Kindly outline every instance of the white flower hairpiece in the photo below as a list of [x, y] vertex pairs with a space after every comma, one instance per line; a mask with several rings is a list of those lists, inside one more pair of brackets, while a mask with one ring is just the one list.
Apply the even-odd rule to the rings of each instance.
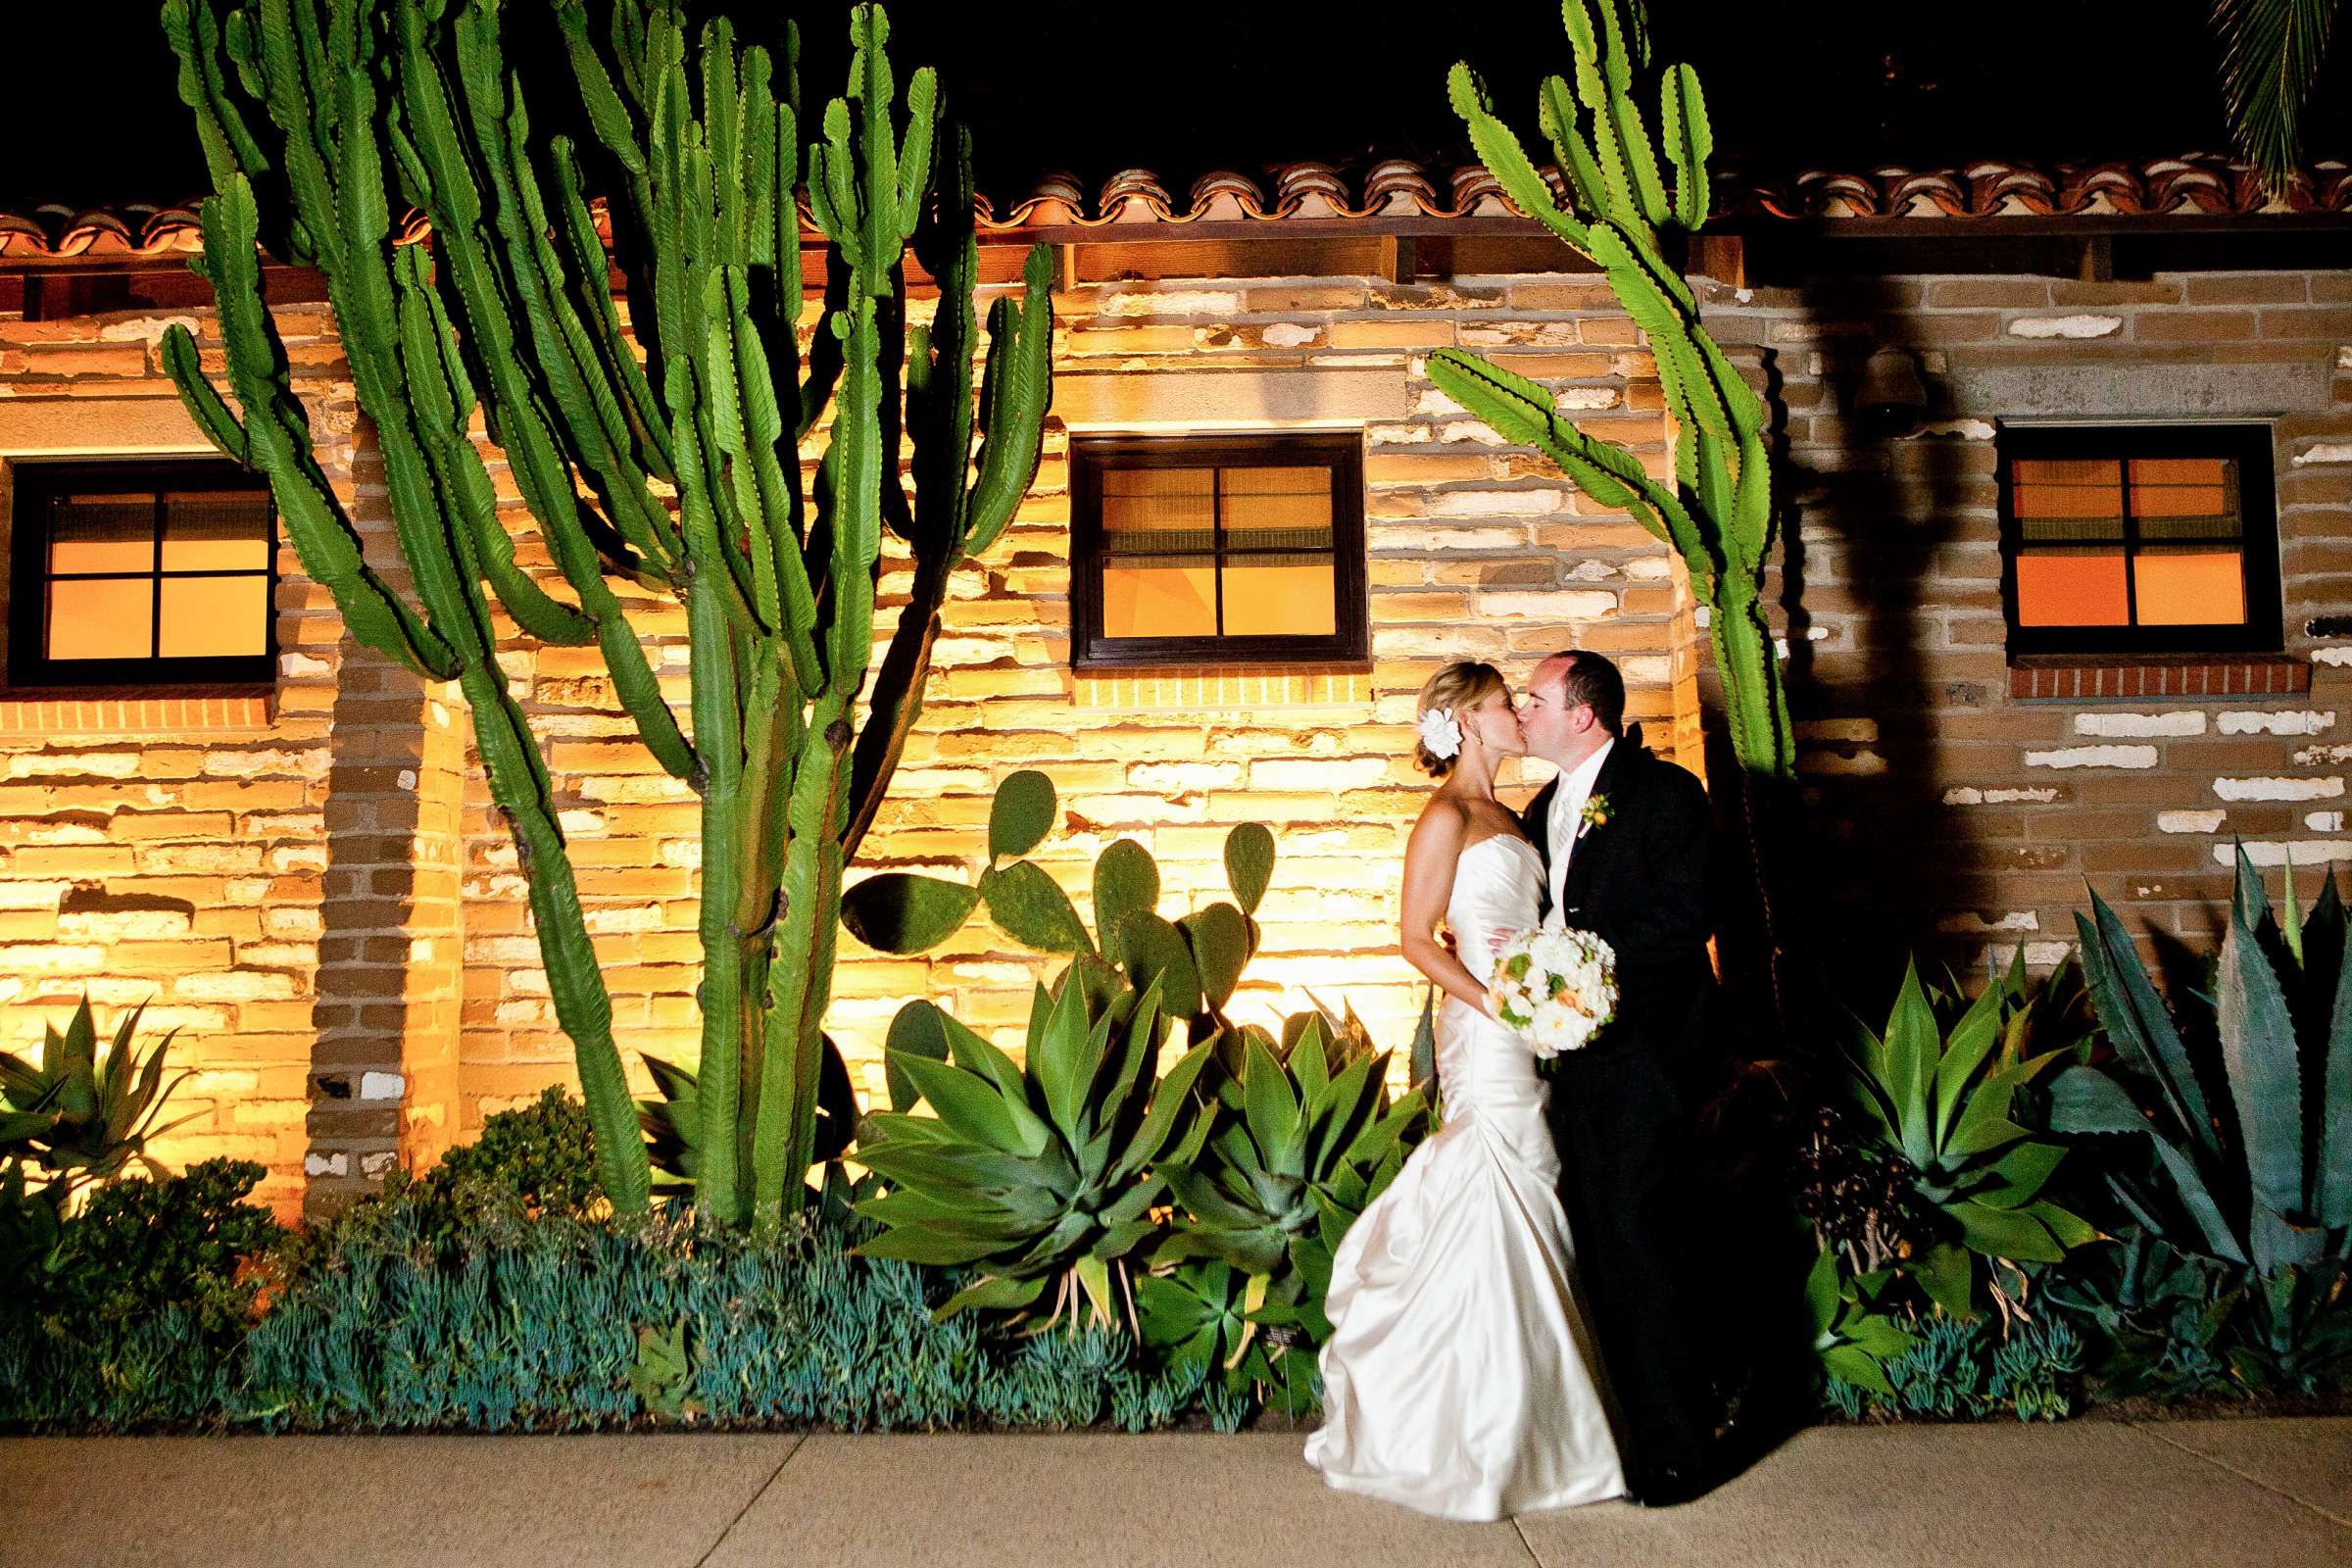
[[1423, 712], [1419, 718], [1419, 734], [1422, 746], [1434, 759], [1445, 760], [1455, 757], [1461, 749], [1462, 732], [1450, 709], [1434, 709]]

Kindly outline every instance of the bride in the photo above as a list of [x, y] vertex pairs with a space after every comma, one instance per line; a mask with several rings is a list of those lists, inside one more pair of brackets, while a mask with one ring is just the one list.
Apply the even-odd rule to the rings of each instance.
[[[1436, 1030], [1444, 1123], [1350, 1228], [1336, 1253], [1325, 1308], [1334, 1330], [1321, 1353], [1325, 1419], [1304, 1451], [1328, 1484], [1452, 1519], [1481, 1520], [1617, 1497], [1626, 1490], [1593, 1341], [1579, 1299], [1566, 1219], [1555, 1190], [1560, 1167], [1544, 1116], [1546, 1091], [1526, 1041], [1491, 1016], [1484, 987], [1500, 937], [1537, 925], [1543, 859], [1493, 789], [1499, 760], [1524, 749], [1505, 681], [1488, 663], [1455, 662], [1436, 673], [1421, 692], [1419, 763], [1441, 780], [1407, 842], [1402, 894], [1402, 954], [1447, 995]], [[1441, 916], [1455, 939], [1450, 952], [1435, 935]]]

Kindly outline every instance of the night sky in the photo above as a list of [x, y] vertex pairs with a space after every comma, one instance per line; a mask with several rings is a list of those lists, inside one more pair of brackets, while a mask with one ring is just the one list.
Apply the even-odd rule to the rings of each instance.
[[[1075, 171], [1091, 197], [1108, 173], [1137, 165], [1157, 170], [1180, 203], [1193, 176], [1220, 167], [1259, 176], [1267, 165], [1316, 158], [1355, 170], [1374, 156], [1406, 156], [1444, 169], [1468, 160], [1466, 141], [1445, 103], [1444, 69], [1458, 56], [1485, 71], [1513, 122], [1533, 138], [1535, 83], [1569, 61], [1556, 6], [1540, 0], [1425, 0], [1410, 7], [1278, 0], [1199, 0], [1181, 7], [1089, 0], [898, 0], [891, 53], [901, 72], [932, 62], [974, 129], [980, 188], [1003, 204], [1047, 171]], [[1812, 168], [1930, 167], [1988, 158], [2035, 162], [2146, 158], [2221, 148], [2224, 138], [2207, 3], [2062, 0], [1723, 6], [1657, 0], [1653, 20], [1658, 54], [1696, 64], [1707, 89], [1721, 162], [1771, 174]], [[207, 185], [149, 0], [45, 5], [46, 22], [15, 22], [0, 79], [0, 209], [179, 201]], [[837, 93], [846, 66], [846, 5], [766, 6], [736, 0], [722, 6], [751, 37], [802, 18], [807, 97]], [[2352, 104], [2339, 48], [2307, 137], [2314, 156], [2352, 154]], [[541, 121], [565, 80], [559, 74], [533, 98]], [[536, 14], [537, 0], [512, 0], [516, 25]]]

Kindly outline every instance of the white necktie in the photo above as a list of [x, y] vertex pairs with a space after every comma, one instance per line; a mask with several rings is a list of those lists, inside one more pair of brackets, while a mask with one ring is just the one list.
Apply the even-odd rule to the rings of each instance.
[[1548, 810], [1547, 837], [1550, 853], [1550, 906], [1545, 923], [1553, 929], [1565, 926], [1564, 904], [1565, 877], [1575, 839], [1575, 832], [1581, 813], [1571, 803], [1570, 781], [1563, 776], [1562, 786], [1556, 793]]

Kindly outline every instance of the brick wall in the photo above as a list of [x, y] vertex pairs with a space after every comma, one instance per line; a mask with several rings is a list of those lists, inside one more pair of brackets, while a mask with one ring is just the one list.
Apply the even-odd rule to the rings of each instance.
[[[270, 700], [186, 706], [11, 702], [0, 719], [0, 1049], [30, 1047], [86, 993], [107, 1029], [126, 1006], [145, 1004], [144, 1039], [176, 1029], [172, 1061], [196, 1070], [177, 1092], [170, 1115], [195, 1115], [161, 1150], [174, 1163], [220, 1154], [262, 1161], [271, 1172], [263, 1196], [288, 1211], [302, 1202], [306, 1160], [318, 1176], [362, 1175], [328, 1110], [314, 1126], [313, 1095], [327, 1104], [377, 1096], [381, 1152], [397, 1150], [400, 1093], [382, 1076], [366, 1083], [320, 1047], [321, 1031], [379, 1029], [381, 1017], [361, 1018], [353, 993], [322, 1000], [320, 975], [338, 979], [336, 941], [361, 937], [351, 922], [399, 917], [331, 888], [328, 822], [368, 823], [368, 798], [402, 793], [371, 765], [383, 715], [365, 711], [392, 672], [345, 641], [328, 594], [303, 576], [291, 550], [280, 546], [275, 603], [278, 677]], [[51, 321], [0, 320], [0, 519], [14, 461], [44, 457], [210, 452], [161, 373], [157, 351], [166, 318], [121, 314]], [[292, 306], [279, 316], [296, 388], [312, 409], [325, 473], [358, 507], [364, 532], [383, 532], [382, 513], [353, 491], [355, 412], [324, 308]], [[370, 848], [406, 859], [398, 844]]]
[[[1397, 1046], [1417, 1011], [1418, 988], [1395, 953], [1396, 858], [1427, 785], [1405, 760], [1413, 693], [1440, 662], [1484, 656], [1520, 674], [1543, 653], [1573, 644], [1620, 657], [1652, 740], [1697, 764], [1699, 642], [1679, 566], [1656, 541], [1571, 492], [1533, 453], [1508, 447], [1428, 386], [1420, 359], [1439, 345], [1474, 346], [1557, 388], [1564, 406], [1663, 471], [1666, 438], [1650, 365], [1603, 291], [1585, 280], [1473, 277], [1436, 285], [1322, 278], [1085, 286], [1056, 299], [1062, 418], [1079, 427], [1363, 428], [1375, 662], [1368, 675], [1080, 682], [1068, 671], [1066, 427], [1051, 431], [1039, 483], [1004, 541], [955, 588], [923, 721], [858, 868], [974, 869], [994, 783], [1021, 765], [1053, 773], [1070, 816], [1046, 858], [1079, 899], [1100, 847], [1132, 835], [1160, 858], [1172, 909], [1224, 895], [1219, 850], [1233, 822], [1267, 821], [1281, 849], [1246, 1012], [1347, 1001]], [[0, 1039], [23, 1041], [87, 987], [104, 1009], [153, 998], [150, 1018], [183, 1030], [176, 1056], [200, 1069], [182, 1095], [203, 1115], [164, 1148], [173, 1161], [230, 1152], [269, 1163], [274, 1200], [331, 1205], [401, 1159], [418, 1160], [570, 1069], [568, 1045], [555, 1032], [511, 843], [489, 808], [461, 704], [346, 642], [328, 597], [280, 550], [278, 689], [266, 713], [223, 710], [242, 728], [132, 734], [116, 709], [31, 716], [0, 743]], [[696, 805], [654, 767], [615, 710], [595, 652], [515, 646], [503, 657], [545, 742], [625, 1051], [694, 1055]], [[157, 318], [98, 317], [61, 322], [0, 321], [0, 458], [203, 449], [157, 371]], [[886, 1020], [907, 997], [934, 996], [980, 1027], [1011, 1028], [1042, 966], [978, 927], [918, 961], [869, 954], [846, 937], [829, 1025], [871, 1090]], [[293, 306], [280, 316], [298, 390], [315, 412], [326, 470], [387, 565], [380, 469], [357, 424], [323, 309]], [[649, 600], [632, 605], [673, 704], [686, 705], [682, 615]], [[545, 558], [517, 510], [518, 559], [544, 571]]]
[[[1794, 527], [1776, 590], [1804, 752], [1818, 922], [1840, 956], [1927, 945], [1965, 959], [2023, 940], [2037, 962], [2059, 956], [2086, 882], [2153, 927], [2205, 942], [2234, 833], [2266, 863], [2352, 859], [2344, 819], [2352, 649], [2308, 629], [2352, 593], [2352, 277], [2250, 272], [2086, 284], [2021, 276], [1901, 276], [1743, 290], [1706, 284], [1708, 320], [1783, 407]], [[1419, 990], [1395, 952], [1396, 858], [1427, 786], [1404, 760], [1413, 692], [1445, 659], [1483, 656], [1519, 674], [1556, 646], [1595, 647], [1621, 659], [1652, 742], [1698, 764], [1702, 637], [1671, 553], [1447, 403], [1423, 373], [1428, 351], [1459, 343], [1549, 384], [1583, 422], [1665, 469], [1666, 434], [1648, 356], [1592, 279], [1511, 276], [1402, 284], [1363, 276], [1086, 284], [1057, 296], [1057, 416], [1037, 485], [1004, 541], [954, 588], [924, 717], [858, 867], [973, 873], [993, 786], [1013, 767], [1042, 766], [1060, 784], [1069, 821], [1045, 856], [1083, 907], [1093, 856], [1121, 835], [1149, 844], [1164, 867], [1169, 910], [1223, 896], [1219, 848], [1234, 821], [1267, 821], [1281, 850], [1245, 1014], [1346, 999], [1392, 1044], [1406, 1039]], [[196, 1073], [169, 1158], [234, 1152], [269, 1163], [274, 1200], [331, 1202], [571, 1071], [548, 1003], [511, 842], [489, 808], [462, 704], [345, 642], [330, 601], [281, 549], [275, 698], [189, 710], [0, 705], [0, 1040], [23, 1043], [86, 989], [104, 1010], [145, 1001]], [[2011, 696], [2001, 615], [1993, 462], [1999, 422], [2026, 415], [2178, 416], [2219, 410], [2274, 418], [2289, 651], [2314, 660], [2311, 690], [2283, 700], [2051, 700]], [[1069, 672], [1067, 441], [1095, 430], [1284, 428], [1361, 428], [1375, 661], [1369, 673], [1082, 679]], [[698, 819], [692, 795], [655, 769], [615, 710], [595, 652], [514, 646], [503, 657], [546, 746], [625, 1050], [693, 1057]], [[156, 370], [156, 318], [0, 322], [0, 459], [202, 448]], [[871, 1091], [881, 1031], [902, 1001], [929, 995], [982, 1028], [1012, 1029], [1041, 965], [978, 926], [917, 960], [869, 954], [845, 936], [830, 1026]], [[371, 536], [384, 532], [381, 473], [360, 433], [322, 309], [294, 306], [281, 318], [328, 472]], [[1882, 441], [1843, 413], [1862, 361], [1881, 343], [1915, 349], [1936, 404], [1922, 429]], [[672, 702], [686, 704], [682, 616], [648, 599], [633, 605]], [[546, 565], [502, 466], [493, 466], [527, 565]]]
[[[1651, 740], [1698, 763], [1697, 635], [1678, 562], [1637, 526], [1577, 495], [1533, 452], [1509, 447], [1429, 386], [1421, 362], [1431, 348], [1471, 345], [1550, 385], [1591, 430], [1633, 445], [1659, 471], [1667, 459], [1653, 369], [1603, 288], [1589, 280], [1494, 277], [1408, 286], [1364, 277], [1089, 284], [1056, 296], [1056, 416], [1037, 483], [1004, 540], [955, 586], [921, 722], [853, 877], [890, 867], [965, 879], [984, 861], [986, 811], [997, 781], [1018, 767], [1042, 767], [1059, 786], [1067, 822], [1040, 855], [1085, 913], [1092, 859], [1108, 841], [1129, 836], [1151, 847], [1162, 867], [1167, 913], [1225, 897], [1221, 845], [1234, 822], [1261, 819], [1277, 833], [1277, 871], [1260, 913], [1266, 945], [1238, 1004], [1249, 1017], [1308, 1005], [1307, 994], [1353, 1004], [1385, 1043], [1405, 1043], [1420, 1004], [1414, 976], [1396, 955], [1396, 874], [1404, 838], [1429, 784], [1408, 760], [1412, 700], [1429, 673], [1449, 658], [1489, 658], [1521, 676], [1544, 651], [1595, 647], [1621, 659]], [[1344, 427], [1363, 427], [1374, 666], [1367, 676], [1169, 681], [1079, 678], [1069, 670], [1067, 439], [1099, 429]], [[625, 1050], [694, 1056], [696, 811], [690, 793], [659, 772], [616, 716], [594, 650], [518, 650], [509, 667], [530, 680], [533, 722], [546, 737]], [[508, 843], [476, 775], [468, 782], [464, 1100], [467, 1125], [568, 1070], [569, 1047], [555, 1030]], [[1013, 1036], [1042, 964], [980, 923], [919, 959], [876, 955], [844, 934], [829, 1026], [868, 1094], [880, 1093], [880, 1040], [904, 1001], [929, 995], [974, 1026]], [[665, 679], [684, 675], [682, 625], [662, 624]], [[884, 577], [885, 612], [906, 583], [902, 571]]]
[[[1712, 285], [1704, 301], [1710, 326], [1777, 386], [1798, 515], [1776, 598], [1787, 638], [1814, 840], [1809, 858], [1833, 953], [1886, 962], [1915, 944], [1969, 961], [2023, 942], [2038, 964], [2063, 956], [2088, 886], [2121, 908], [2132, 925], [2210, 946], [2235, 837], [2265, 865], [2352, 862], [2344, 812], [2352, 720], [2352, 647], [2312, 634], [2311, 618], [2352, 608], [2352, 272], [2224, 272], [2082, 282], [2030, 276], [1918, 275], [1834, 279], [1742, 291]], [[2272, 421], [2287, 653], [2313, 661], [2309, 692], [2259, 698], [2032, 699], [2010, 695], [1996, 505], [1996, 446], [2001, 421], [2029, 416], [2076, 421], [2266, 418]], [[1866, 358], [1881, 345], [1915, 350], [1934, 404], [1915, 433], [1877, 440], [1850, 418], [1847, 401]]]

